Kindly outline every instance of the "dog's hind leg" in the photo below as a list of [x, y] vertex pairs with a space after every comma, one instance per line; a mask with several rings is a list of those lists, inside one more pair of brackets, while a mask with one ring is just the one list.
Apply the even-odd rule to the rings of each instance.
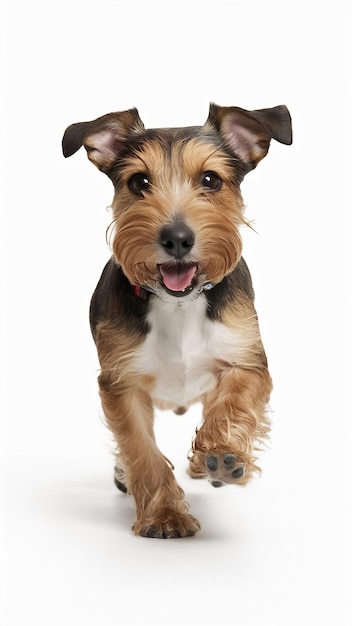
[[196, 434], [190, 459], [190, 475], [196, 477], [207, 476], [213, 486], [217, 487], [227, 484], [246, 485], [254, 471], [260, 471], [256, 464], [254, 453], [256, 445], [268, 437], [269, 423], [267, 416], [267, 405], [272, 385], [270, 376], [266, 367], [251, 369], [246, 369], [238, 367], [226, 367], [219, 373], [218, 384], [214, 391], [207, 395], [204, 401], [203, 424]]
[[124, 493], [127, 493], [128, 491], [126, 484], [127, 480], [126, 478], [126, 474], [121, 456], [121, 455], [117, 454], [116, 457], [114, 471], [114, 481], [115, 485], [118, 489]]
[[[128, 386], [122, 381], [113, 385], [109, 376], [102, 373], [99, 378], [100, 394], [107, 423], [113, 434], [120, 452], [123, 465], [123, 477], [118, 471], [117, 486], [121, 489], [127, 491], [134, 496], [136, 507], [137, 519], [133, 527], [135, 534], [149, 537], [162, 538], [182, 537], [193, 535], [200, 527], [198, 521], [188, 513], [188, 506], [184, 499], [184, 493], [175, 480], [171, 467], [156, 445], [153, 430], [153, 406], [149, 394], [135, 385]], [[117, 466], [122, 469], [121, 463]]]

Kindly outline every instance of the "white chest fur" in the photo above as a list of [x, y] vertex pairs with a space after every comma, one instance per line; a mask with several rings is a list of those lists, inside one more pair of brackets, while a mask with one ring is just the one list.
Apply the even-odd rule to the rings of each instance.
[[173, 403], [177, 406], [186, 406], [195, 398], [209, 391], [215, 386], [216, 380], [213, 370], [213, 365], [216, 358], [227, 359], [234, 363], [236, 348], [236, 334], [226, 328], [223, 324], [209, 320], [206, 314], [207, 301], [203, 293], [197, 299], [190, 301], [173, 298], [174, 302], [165, 302], [158, 298], [153, 299], [152, 306], [147, 318], [150, 325], [150, 330], [145, 341], [135, 357], [134, 366], [139, 373], [154, 375], [156, 382], [151, 394], [154, 399]]

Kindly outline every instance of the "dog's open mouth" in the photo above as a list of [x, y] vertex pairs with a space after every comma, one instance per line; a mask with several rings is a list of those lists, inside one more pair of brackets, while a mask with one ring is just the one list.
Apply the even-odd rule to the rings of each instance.
[[182, 296], [191, 290], [193, 286], [192, 284], [197, 268], [197, 264], [169, 263], [171, 264], [163, 264], [159, 265], [160, 274], [162, 278], [162, 282], [167, 291], [176, 296]]

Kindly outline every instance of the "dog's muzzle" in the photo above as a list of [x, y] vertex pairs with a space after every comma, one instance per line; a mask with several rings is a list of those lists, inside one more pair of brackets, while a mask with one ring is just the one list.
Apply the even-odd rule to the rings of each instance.
[[160, 231], [159, 242], [164, 251], [172, 259], [169, 263], [165, 263], [158, 265], [161, 278], [161, 283], [167, 292], [176, 296], [182, 296], [192, 290], [194, 278], [198, 268], [197, 264], [193, 262], [187, 262], [185, 258], [192, 250], [195, 240], [195, 235], [189, 226], [182, 221], [176, 221], [164, 225]]
[[192, 293], [191, 301], [195, 298], [204, 290], [211, 289], [214, 285], [211, 283], [205, 283], [197, 279], [198, 264], [187, 257], [193, 248], [195, 241], [195, 235], [189, 226], [180, 220], [174, 222], [165, 224], [160, 230], [159, 239], [159, 243], [163, 250], [170, 257], [170, 261], [158, 264], [158, 269], [160, 276], [159, 285], [155, 287], [147, 285], [142, 285], [141, 289], [162, 297], [162, 293], [181, 298]]

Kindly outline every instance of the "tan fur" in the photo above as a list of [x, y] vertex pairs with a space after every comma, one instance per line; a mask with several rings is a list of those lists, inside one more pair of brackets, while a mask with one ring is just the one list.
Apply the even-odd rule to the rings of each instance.
[[153, 384], [153, 377], [145, 376], [140, 377], [128, 366], [138, 344], [138, 337], [121, 333], [115, 328], [110, 328], [103, 323], [97, 330], [97, 344], [102, 370], [98, 380], [102, 405], [107, 424], [118, 444], [118, 453], [126, 470], [124, 474], [127, 489], [135, 497], [137, 520], [134, 526], [134, 533], [147, 536], [151, 533], [163, 536], [186, 536], [199, 530], [199, 522], [192, 516], [187, 513], [188, 506], [184, 499], [184, 493], [175, 480], [169, 462], [161, 453], [156, 444], [153, 429], [154, 416], [151, 398], [148, 391]]
[[[196, 243], [190, 258], [199, 262], [199, 273], [206, 275], [209, 282], [220, 282], [224, 276], [234, 268], [241, 254], [242, 245], [238, 230], [239, 226], [245, 222], [243, 215], [243, 202], [238, 189], [233, 182], [227, 156], [217, 152], [212, 145], [191, 141], [184, 146], [181, 142], [173, 146], [171, 157], [167, 159], [160, 145], [152, 142], [145, 144], [136, 158], [130, 158], [123, 169], [122, 180], [124, 184], [134, 172], [148, 172], [153, 182], [153, 194], [136, 202], [123, 184], [116, 194], [112, 205], [114, 217], [113, 252], [131, 283], [153, 286], [160, 278], [155, 265], [160, 262], [160, 251], [157, 242], [156, 234], [161, 227], [176, 218], [185, 219], [196, 234]], [[216, 194], [209, 194], [206, 198], [203, 191], [196, 186], [202, 171], [215, 170], [225, 182], [220, 204]]]
[[190, 462], [190, 475], [195, 476], [205, 476], [205, 455], [225, 453], [230, 450], [237, 456], [237, 462], [245, 465], [246, 470], [243, 478], [237, 480], [237, 484], [246, 485], [254, 471], [260, 471], [253, 456], [254, 446], [267, 439], [270, 427], [267, 412], [267, 405], [272, 387], [271, 379], [267, 369], [267, 362], [260, 336], [256, 313], [251, 302], [245, 296], [242, 301], [238, 300], [229, 303], [222, 316], [223, 323], [237, 335], [242, 343], [242, 351], [239, 352], [241, 358], [233, 362], [217, 360], [214, 364], [218, 383], [214, 391], [204, 398], [203, 425], [197, 432], [193, 442], [192, 451], [189, 456]]
[[236, 455], [237, 463], [245, 465], [245, 473], [243, 477], [237, 480], [237, 484], [246, 485], [252, 476], [253, 471], [260, 471], [253, 455], [255, 444], [266, 439], [270, 428], [267, 416], [267, 405], [271, 388], [271, 380], [266, 368], [251, 369], [247, 370], [239, 367], [228, 367], [224, 368], [219, 365], [218, 376], [218, 384], [215, 390], [204, 399], [203, 424], [196, 434], [190, 456], [190, 475], [195, 476], [206, 476], [205, 466], [205, 458], [212, 454], [225, 454], [230, 451]]

